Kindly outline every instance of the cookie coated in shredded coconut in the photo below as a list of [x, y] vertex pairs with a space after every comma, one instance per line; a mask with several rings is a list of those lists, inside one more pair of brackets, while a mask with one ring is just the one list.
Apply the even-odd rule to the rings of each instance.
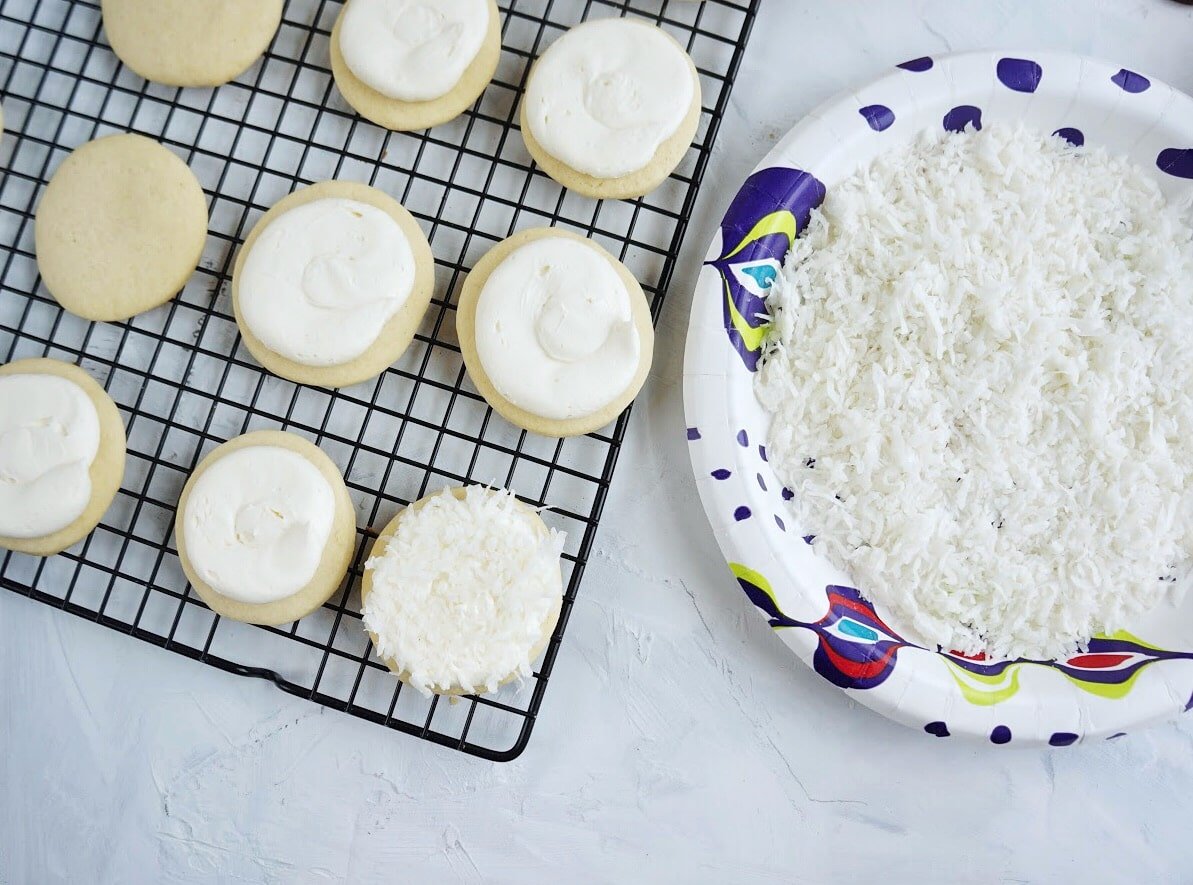
[[362, 608], [364, 626], [373, 635], [378, 656], [404, 674], [405, 681], [423, 693], [494, 691], [510, 677], [531, 675], [531, 658], [543, 646], [560, 606], [562, 591], [560, 559], [566, 535], [546, 527], [535, 512], [506, 491], [470, 485], [459, 498], [449, 489], [405, 510], [382, 553], [371, 557], [365, 566], [371, 583]]
[[1120, 628], [1189, 583], [1193, 538], [1193, 234], [1187, 207], [1170, 205], [1146, 170], [1102, 150], [1080, 150], [1016, 124], [956, 134], [925, 133], [909, 146], [889, 152], [833, 188], [792, 251], [768, 299], [774, 319], [755, 394], [773, 416], [767, 450], [778, 476], [796, 492], [793, 504], [803, 533], [815, 534], [814, 548], [850, 573], [862, 593], [928, 642], [970, 654], [1047, 659], [1073, 652], [1095, 634]]

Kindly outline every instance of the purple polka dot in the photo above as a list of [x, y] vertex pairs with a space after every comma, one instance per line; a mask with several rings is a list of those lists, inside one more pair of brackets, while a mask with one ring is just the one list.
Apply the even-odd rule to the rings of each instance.
[[1011, 90], [1023, 93], [1034, 93], [1040, 84], [1043, 74], [1041, 66], [1032, 60], [1015, 58], [1003, 58], [998, 61], [996, 68], [997, 76], [1000, 82]]
[[722, 468], [711, 471], [711, 476], [718, 480], [723, 480], [728, 479], [731, 475], [731, 471], [727, 469]]
[[1184, 708], [1184, 712], [1188, 712], [1193, 709], [1193, 695], [1192, 693]]
[[1168, 148], [1159, 154], [1157, 160], [1157, 166], [1164, 172], [1173, 176], [1188, 179], [1193, 179], [1193, 148]]
[[812, 545], [816, 537], [814, 534], [812, 534], [803, 536], [804, 542], [809, 545]]
[[738, 507], [734, 512], [734, 517], [736, 521], [743, 521], [750, 518], [752, 514], [750, 509], [744, 505]]
[[950, 733], [945, 722], [941, 721], [928, 722], [924, 727], [924, 731], [929, 734], [939, 738], [949, 737]]
[[736, 437], [737, 441], [741, 446], [745, 447], [749, 445], [749, 442], [747, 432], [743, 429], [738, 432]]
[[895, 123], [895, 114], [891, 109], [883, 105], [870, 105], [860, 109], [859, 112], [874, 131], [881, 132], [890, 128]]
[[756, 477], [758, 484], [763, 491], [767, 491], [767, 487], [763, 477], [759, 472]]
[[1125, 69], [1121, 69], [1111, 77], [1112, 82], [1128, 93], [1135, 94], [1141, 93], [1150, 88], [1151, 84], [1149, 79], [1135, 72]]
[[948, 131], [960, 133], [969, 128], [980, 131], [982, 127], [982, 114], [980, 109], [971, 105], [961, 105], [950, 110], [944, 117], [942, 121], [944, 128]]
[[1118, 732], [1107, 737], [1106, 740], [1115, 740], [1126, 736], [1126, 732]]
[[786, 527], [784, 522], [779, 515], [775, 515], [774, 517], [776, 524], [781, 531], [786, 531]]
[[687, 439], [690, 441], [694, 441], [702, 439], [699, 429], [694, 427], [689, 427], [691, 428], [687, 428]]
[[766, 447], [761, 444], [758, 448], [759, 455], [762, 461], [767, 462], [768, 458]]
[[932, 69], [934, 64], [932, 57], [922, 57], [910, 60], [897, 65], [898, 68], [917, 73], [925, 72]]
[[1001, 745], [1011, 742], [1012, 736], [1011, 730], [1004, 725], [998, 725], [992, 731], [990, 735], [991, 742]]
[[1062, 138], [1074, 147], [1082, 147], [1086, 141], [1083, 132], [1077, 128], [1065, 127], [1056, 130], [1052, 135]]
[[1073, 733], [1061, 732], [1056, 732], [1051, 735], [1049, 739], [1049, 745], [1056, 747], [1064, 747], [1069, 746], [1075, 743], [1079, 740], [1079, 735]]

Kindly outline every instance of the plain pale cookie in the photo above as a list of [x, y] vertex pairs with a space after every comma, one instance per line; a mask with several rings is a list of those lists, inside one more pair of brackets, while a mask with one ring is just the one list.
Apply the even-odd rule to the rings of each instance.
[[[178, 503], [175, 524], [175, 537], [181, 567], [189, 582], [206, 605], [221, 616], [253, 624], [276, 626], [294, 622], [316, 610], [328, 600], [341, 585], [350, 565], [355, 545], [355, 510], [341, 474], [330, 458], [312, 443], [294, 434], [280, 431], [257, 431], [240, 436], [224, 443], [207, 455], [188, 479]], [[331, 531], [315, 574], [305, 586], [293, 595], [270, 603], [254, 604], [232, 599], [222, 594], [199, 578], [188, 556], [184, 517], [191, 492], [196, 482], [212, 465], [231, 453], [253, 446], [281, 447], [299, 454], [316, 467], [333, 489], [335, 497], [335, 513]]]
[[333, 28], [330, 41], [330, 59], [335, 82], [348, 104], [365, 118], [378, 125], [394, 131], [418, 131], [450, 121], [461, 114], [476, 101], [491, 81], [496, 71], [501, 51], [501, 18], [495, 0], [489, 0], [489, 25], [484, 44], [453, 89], [445, 95], [433, 100], [417, 102], [402, 101], [380, 93], [357, 78], [346, 64], [339, 46], [340, 22], [350, 3], [345, 4]]
[[284, 0], [102, 0], [103, 23], [109, 44], [123, 63], [147, 80], [180, 87], [218, 86], [234, 79], [250, 67], [268, 48], [280, 24]]
[[68, 548], [92, 532], [110, 506], [123, 480], [126, 452], [126, 438], [124, 426], [116, 405], [104, 389], [82, 369], [77, 366], [52, 359], [36, 358], [16, 361], [0, 367], [0, 375], [21, 374], [42, 374], [60, 377], [72, 382], [82, 389], [95, 407], [99, 419], [100, 433], [99, 449], [88, 470], [92, 488], [90, 501], [82, 514], [67, 526], [51, 534], [35, 538], [9, 538], [0, 536], [0, 548], [41, 556], [50, 556]]
[[38, 266], [47, 289], [63, 308], [88, 320], [121, 321], [167, 302], [182, 288], [200, 261], [207, 234], [207, 206], [202, 188], [186, 163], [157, 142], [136, 134], [121, 134], [90, 141], [71, 153], [52, 176], [36, 210], [35, 245]]
[[[373, 545], [366, 564], [361, 587], [361, 602], [362, 610], [373, 589], [374, 573], [373, 560], [384, 556], [393, 537], [407, 514], [418, 512], [432, 500], [442, 494], [442, 491], [427, 496], [411, 504], [396, 515], [384, 528]], [[527, 659], [532, 662], [540, 656], [547, 646], [558, 622], [562, 605], [562, 571], [560, 577], [560, 595], [542, 624], [540, 638], [530, 650]], [[549, 531], [535, 510], [515, 498], [514, 503], [519, 513], [536, 523], [544, 533]], [[394, 660], [382, 658], [387, 667], [403, 682], [409, 682], [411, 674]], [[436, 687], [432, 688], [433, 693], [453, 697], [472, 693], [456, 684], [445, 688]], [[464, 501], [468, 490], [463, 487], [450, 488], [450, 492], [457, 500]], [[499, 685], [504, 685], [519, 677], [518, 671], [513, 671], [500, 680]], [[374, 647], [378, 646], [378, 636], [366, 627], [366, 631]]]
[[[537, 228], [520, 232], [499, 243], [481, 258], [465, 279], [461, 289], [456, 318], [457, 336], [466, 368], [476, 388], [493, 409], [516, 426], [547, 437], [569, 437], [590, 433], [614, 421], [636, 397], [649, 374], [653, 356], [654, 332], [649, 305], [640, 285], [624, 265], [595, 242], [566, 230], [553, 228]], [[628, 290], [634, 322], [640, 341], [640, 359], [638, 368], [626, 390], [606, 406], [593, 414], [564, 420], [548, 419], [523, 409], [506, 399], [496, 388], [486, 373], [477, 351], [475, 324], [478, 300], [490, 275], [510, 254], [527, 243], [547, 237], [562, 237], [581, 242], [598, 252], [612, 264]]]
[[[287, 196], [276, 204], [257, 222], [241, 249], [234, 266], [232, 282], [233, 308], [237, 323], [246, 346], [259, 363], [272, 373], [298, 383], [333, 388], [344, 387], [374, 378], [400, 358], [410, 344], [430, 302], [434, 289], [434, 259], [428, 242], [416, 220], [401, 204], [378, 189], [359, 183], [343, 181], [326, 181], [306, 187]], [[244, 320], [240, 304], [239, 283], [245, 260], [256, 242], [269, 223], [291, 209], [324, 198], [341, 198], [366, 203], [384, 211], [400, 226], [408, 241], [414, 257], [416, 271], [413, 287], [405, 302], [383, 327], [376, 340], [364, 354], [348, 362], [330, 366], [311, 366], [294, 361], [268, 348], [252, 331]]]

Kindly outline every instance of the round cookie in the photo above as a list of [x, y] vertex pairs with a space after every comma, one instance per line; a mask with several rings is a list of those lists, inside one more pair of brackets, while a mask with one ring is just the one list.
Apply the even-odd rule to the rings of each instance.
[[121, 321], [167, 302], [180, 290], [198, 265], [207, 235], [207, 206], [204, 193], [193, 173], [181, 159], [155, 141], [136, 134], [107, 136], [84, 144], [71, 153], [53, 175], [35, 212], [35, 247], [38, 267], [48, 291], [64, 309], [88, 320]]
[[[645, 382], [652, 364], [654, 333], [649, 306], [640, 285], [624, 265], [593, 241], [566, 230], [551, 228], [537, 228], [519, 232], [496, 245], [474, 266], [462, 285], [456, 317], [457, 335], [465, 365], [475, 386], [491, 407], [510, 422], [529, 431], [548, 437], [568, 437], [590, 433], [612, 422], [634, 399]], [[602, 409], [589, 415], [561, 420], [542, 417], [512, 403], [498, 391], [488, 376], [478, 354], [476, 339], [476, 315], [479, 298], [491, 273], [514, 251], [527, 244], [548, 237], [562, 237], [586, 244], [608, 260], [617, 272], [630, 294], [632, 316], [640, 341], [640, 361], [632, 380], [624, 392]]]
[[[410, 344], [434, 292], [434, 260], [428, 241], [413, 216], [398, 202], [380, 190], [360, 183], [341, 181], [326, 181], [309, 186], [290, 194], [272, 207], [256, 224], [241, 248], [234, 266], [232, 281], [233, 309], [241, 334], [248, 349], [261, 365], [276, 375], [303, 384], [333, 388], [345, 387], [376, 377], [398, 359]], [[383, 327], [377, 338], [365, 353], [347, 362], [329, 366], [306, 365], [282, 355], [271, 349], [255, 335], [244, 320], [240, 297], [240, 284], [246, 259], [262, 233], [272, 221], [292, 209], [326, 198], [341, 198], [365, 203], [382, 210], [398, 224], [409, 243], [415, 261], [415, 275], [413, 287], [407, 299]]]
[[[221, 616], [253, 624], [276, 626], [294, 622], [316, 610], [332, 596], [341, 585], [350, 565], [355, 545], [355, 510], [341, 474], [330, 458], [312, 443], [294, 434], [280, 431], [256, 431], [228, 440], [207, 455], [187, 480], [178, 503], [175, 524], [175, 537], [181, 567], [189, 582], [206, 605]], [[306, 585], [292, 595], [268, 603], [251, 603], [231, 598], [218, 591], [200, 578], [189, 556], [185, 522], [188, 503], [197, 481], [215, 464], [232, 453], [255, 446], [280, 447], [299, 454], [317, 468], [333, 489], [335, 500], [335, 510], [331, 530], [315, 573]]]
[[50, 534], [34, 538], [12, 538], [0, 536], [0, 548], [41, 556], [49, 556], [66, 549], [89, 534], [96, 527], [111, 504], [123, 480], [126, 452], [126, 437], [123, 423], [115, 403], [103, 388], [78, 366], [47, 358], [35, 358], [16, 361], [0, 367], [0, 375], [41, 374], [64, 378], [80, 387], [95, 407], [99, 419], [100, 439], [98, 451], [88, 470], [92, 488], [90, 501], [82, 513], [67, 526]]
[[280, 24], [284, 0], [101, 0], [103, 23], [109, 44], [123, 63], [147, 80], [179, 87], [211, 87], [229, 82], [249, 68], [268, 48]]
[[[371, 548], [362, 581], [361, 590], [361, 602], [362, 610], [373, 589], [373, 569], [369, 564], [374, 559], [385, 555], [388, 545], [407, 514], [418, 512], [442, 492], [428, 495], [411, 504], [396, 515], [384, 528]], [[554, 632], [562, 608], [562, 571], [560, 577], [561, 594], [543, 623], [541, 637], [528, 653], [528, 660], [533, 662], [543, 653]], [[403, 682], [409, 682], [411, 675], [392, 659], [381, 658], [384, 664]], [[536, 521], [543, 531], [547, 530], [538, 513], [523, 502], [514, 499], [518, 511]], [[446, 696], [459, 696], [472, 693], [457, 685], [441, 689], [435, 688], [433, 693]], [[450, 488], [451, 494], [458, 500], [464, 500], [468, 490], [463, 487]], [[498, 682], [500, 687], [519, 677], [516, 671], [507, 675]], [[366, 631], [375, 649], [378, 645], [378, 636], [366, 627]]]
[[540, 57], [531, 68], [519, 110], [519, 123], [524, 142], [531, 157], [544, 172], [562, 186], [581, 195], [596, 199], [629, 199], [643, 196], [655, 190], [678, 166], [687, 152], [698, 129], [702, 103], [699, 74], [690, 56], [671, 35], [657, 29], [683, 53], [690, 71], [694, 86], [692, 98], [687, 112], [675, 132], [660, 144], [649, 163], [638, 169], [617, 177], [603, 178], [573, 168], [552, 154], [535, 138], [529, 121], [527, 96], [531, 85], [542, 66]]
[[426, 101], [402, 101], [379, 92], [360, 80], [349, 68], [340, 49], [340, 34], [343, 17], [351, 5], [350, 0], [344, 6], [332, 30], [330, 41], [330, 56], [332, 72], [337, 86], [349, 105], [365, 118], [378, 125], [394, 131], [415, 131], [425, 129], [450, 121], [461, 114], [476, 101], [491, 81], [496, 71], [501, 51], [501, 20], [496, 0], [489, 0], [489, 24], [484, 43], [476, 56], [451, 91], [441, 97]]

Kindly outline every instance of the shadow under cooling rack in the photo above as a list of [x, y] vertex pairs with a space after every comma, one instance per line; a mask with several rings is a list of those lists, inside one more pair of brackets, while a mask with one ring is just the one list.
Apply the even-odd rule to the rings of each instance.
[[[605, 0], [508, 0], [502, 4], [504, 52], [494, 81], [472, 109], [453, 122], [422, 133], [391, 134], [359, 118], [336, 92], [328, 66], [328, 39], [340, 2], [288, 0], [282, 26], [265, 57], [235, 82], [216, 89], [176, 89], [146, 82], [121, 65], [103, 40], [98, 0], [0, 0], [0, 86], [7, 131], [0, 142], [0, 359], [48, 356], [80, 364], [104, 385], [121, 410], [128, 432], [127, 470], [121, 491], [97, 531], [62, 555], [46, 559], [0, 553], [0, 586], [232, 673], [269, 679], [285, 691], [410, 734], [493, 760], [510, 760], [523, 751], [540, 708], [613, 474], [629, 413], [603, 432], [559, 442], [519, 431], [491, 412], [465, 375], [454, 332], [455, 297], [463, 275], [488, 248], [518, 229], [553, 224], [591, 236], [620, 258], [641, 282], [657, 318], [759, 0]], [[407, 503], [448, 484], [467, 481], [510, 487], [569, 537], [564, 555], [565, 601], [557, 629], [534, 676], [490, 695], [449, 702], [403, 688], [374, 656], [359, 617], [358, 579], [371, 538]], [[367, 182], [397, 197], [419, 219], [436, 255], [436, 296], [408, 353], [378, 379], [338, 391], [305, 387], [271, 376], [254, 363], [238, 336], [227, 291], [234, 250], [265, 210], [296, 187], [332, 177]], [[317, 443], [342, 470], [357, 510], [358, 542], [353, 568], [341, 591], [319, 611], [286, 628], [254, 627], [218, 618], [192, 594], [181, 571], [171, 535], [174, 507], [185, 479], [205, 454], [231, 436], [266, 427], [293, 431]], [[534, 167], [518, 133], [517, 105], [530, 62], [566, 28], [584, 19], [630, 14], [656, 21], [688, 48], [700, 72], [705, 103], [696, 140], [677, 172], [652, 195], [639, 200], [598, 202], [567, 193]], [[33, 211], [50, 176], [70, 150], [99, 135], [132, 130], [159, 140], [186, 160], [204, 187], [210, 208], [209, 239], [198, 271], [173, 302], [125, 322], [89, 323], [60, 310], [39, 281], [33, 248]]]

